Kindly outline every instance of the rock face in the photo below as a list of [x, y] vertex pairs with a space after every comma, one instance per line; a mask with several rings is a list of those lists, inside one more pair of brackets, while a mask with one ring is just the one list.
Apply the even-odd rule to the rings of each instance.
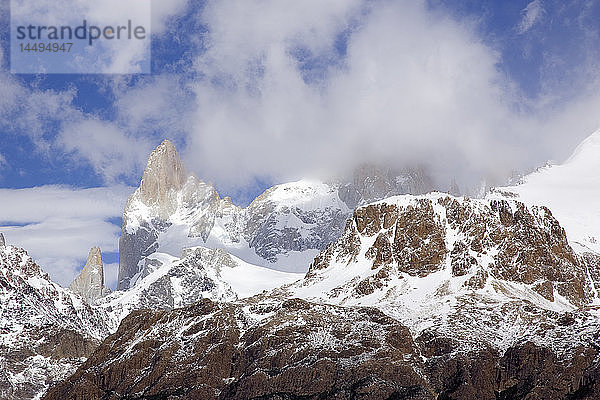
[[110, 293], [110, 289], [104, 286], [104, 275], [102, 257], [100, 249], [97, 247], [93, 247], [90, 251], [85, 265], [81, 272], [68, 287], [75, 293], [79, 294], [90, 304], [94, 304], [97, 299]]
[[550, 349], [527, 342], [512, 346], [501, 352], [489, 347], [458, 353], [453, 339], [428, 332], [413, 340], [407, 327], [374, 308], [320, 305], [293, 298], [277, 303], [264, 298], [241, 304], [215, 303], [206, 299], [192, 306], [167, 312], [143, 310], [131, 313], [123, 322], [116, 333], [108, 338], [72, 376], [49, 391], [44, 399], [115, 399], [119, 398], [162, 399], [357, 399], [546, 399], [596, 399], [600, 394], [600, 368], [597, 349], [580, 347], [561, 359]]
[[[580, 256], [569, 246], [565, 233], [548, 209], [541, 207], [528, 207], [516, 201], [474, 200], [438, 194], [423, 196], [398, 196], [357, 209], [347, 224], [343, 235], [315, 259], [304, 281], [285, 288], [287, 295], [348, 306], [376, 304], [388, 314], [410, 328], [416, 337], [436, 325], [436, 334], [451, 337], [465, 349], [472, 348], [474, 342], [502, 351], [525, 340], [561, 353], [565, 346], [590, 346], [590, 339], [597, 330], [594, 312], [587, 309], [599, 303], [596, 285], [598, 258]], [[569, 329], [555, 329], [565, 318], [572, 319]]]
[[5, 239], [3, 234], [1, 232], [0, 234], [0, 247], [5, 247], [6, 243], [5, 245]]
[[11, 246], [0, 247], [0, 399], [29, 399], [41, 397], [49, 386], [65, 378], [73, 372], [109, 333], [105, 315], [100, 311], [92, 308], [71, 292], [50, 281], [49, 277], [33, 261], [24, 250]]
[[[173, 144], [166, 139], [151, 153], [139, 187], [136, 191], [128, 200], [123, 218], [122, 233], [119, 244], [119, 261], [118, 290], [129, 287], [130, 280], [139, 270], [138, 262], [145, 256], [151, 254], [155, 249], [155, 242], [158, 237], [158, 232], [164, 227], [164, 223], [177, 207], [177, 196], [186, 180], [186, 175], [178, 154]], [[142, 210], [148, 213], [148, 218], [135, 216], [135, 210]]]
[[244, 304], [218, 304], [206, 299], [192, 306], [168, 312], [137, 311], [129, 315], [115, 334], [110, 336], [72, 377], [49, 391], [45, 399], [65, 399], [168, 398], [173, 399], [196, 398], [200, 399], [325, 398], [348, 399], [360, 397], [366, 399], [394, 398], [413, 399], [433, 399], [426, 382], [417, 370], [421, 362], [408, 330], [396, 321], [371, 308], [348, 309], [337, 307], [311, 304], [299, 299], [291, 299], [279, 304], [264, 303]]
[[139, 193], [142, 203], [150, 207], [154, 207], [158, 218], [165, 220], [174, 212], [177, 206], [176, 197], [177, 192], [182, 188], [187, 179], [187, 176], [176, 149], [169, 140], [165, 140], [152, 152], [149, 158], [141, 181]]

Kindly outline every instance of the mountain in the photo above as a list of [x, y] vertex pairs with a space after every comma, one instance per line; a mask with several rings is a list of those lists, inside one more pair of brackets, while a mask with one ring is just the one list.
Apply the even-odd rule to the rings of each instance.
[[105, 314], [89, 306], [82, 298], [52, 282], [49, 278], [24, 250], [10, 245], [0, 245], [0, 399], [25, 399], [40, 398], [49, 386], [69, 376], [92, 352], [109, 333]]
[[[213, 187], [186, 173], [174, 146], [166, 140], [151, 154], [139, 188], [130, 196], [124, 211], [120, 247], [119, 290], [95, 300], [90, 318], [100, 318], [102, 344], [86, 359], [80, 358], [69, 365], [75, 374], [48, 390], [47, 399], [177, 398], [268, 399], [366, 398], [457, 399], [592, 399], [600, 397], [600, 255], [583, 239], [577, 241], [577, 223], [567, 217], [584, 211], [564, 208], [559, 217], [551, 208], [533, 203], [532, 193], [545, 190], [548, 197], [563, 195], [569, 188], [530, 187], [531, 176], [513, 188], [498, 188], [481, 200], [433, 192], [425, 195], [396, 195], [424, 190], [431, 184], [422, 170], [389, 171], [366, 165], [353, 173], [354, 179], [328, 183], [308, 179], [271, 187], [244, 209], [219, 196]], [[580, 175], [599, 153], [590, 139], [582, 144], [570, 162], [562, 182], [578, 183], [583, 194], [590, 181]], [[595, 210], [593, 199], [586, 199], [580, 206]], [[94, 326], [82, 324], [79, 332], [85, 333]], [[74, 299], [82, 298], [62, 288]], [[552, 166], [547, 171], [566, 171]]]
[[[546, 207], [528, 207], [517, 201], [457, 198], [439, 192], [423, 196], [399, 196], [358, 208], [348, 222], [344, 234], [316, 258], [304, 280], [281, 289], [285, 296], [300, 297], [313, 301], [350, 306], [375, 306], [407, 326], [416, 337], [433, 328], [437, 335], [449, 336], [468, 350], [476, 341], [502, 351], [519, 341], [527, 340], [557, 350], [566, 344], [589, 343], [589, 337], [598, 327], [595, 311], [589, 310], [600, 303], [598, 273], [600, 269], [600, 257], [586, 258], [573, 251], [561, 226]], [[558, 320], [569, 315], [573, 331], [555, 328]]]
[[104, 285], [104, 272], [101, 252], [98, 247], [93, 247], [90, 251], [85, 265], [81, 272], [69, 286], [69, 289], [80, 295], [90, 304], [94, 304], [97, 299], [110, 293], [110, 289]]
[[578, 252], [594, 252], [600, 255], [600, 173], [600, 129], [582, 142], [575, 150], [569, 159], [560, 165], [548, 165], [522, 178], [520, 184], [515, 186], [496, 188], [491, 191], [490, 198], [514, 198], [529, 204], [535, 204], [547, 206], [564, 227], [571, 243]]
[[124, 211], [122, 233], [120, 241], [118, 290], [123, 290], [133, 286], [143, 267], [145, 258], [156, 252], [178, 256], [183, 248], [198, 246], [223, 249], [247, 263], [286, 272], [306, 272], [311, 261], [329, 243], [337, 239], [343, 230], [345, 222], [356, 205], [395, 194], [426, 191], [432, 185], [425, 172], [419, 169], [393, 172], [366, 165], [356, 170], [351, 183], [327, 183], [311, 180], [305, 180], [274, 186], [259, 196], [246, 208], [235, 206], [228, 197], [222, 199], [212, 186], [199, 180], [194, 175], [187, 175], [175, 148], [170, 141], [166, 140], [150, 155], [140, 186], [129, 199]]
[[190, 305], [202, 299], [224, 302], [233, 301], [258, 294], [295, 281], [302, 278], [302, 274], [285, 273], [249, 264], [221, 249], [211, 249], [203, 247], [184, 248], [180, 257], [158, 252], [146, 257], [144, 266], [135, 280], [135, 285], [127, 290], [115, 292], [97, 301], [97, 305], [104, 310], [110, 319], [109, 323], [114, 332], [122, 320], [132, 311], [142, 309], [158, 309], [169, 310]]
[[585, 258], [571, 249], [564, 231], [547, 207], [528, 207], [517, 201], [458, 198], [438, 193], [422, 196], [398, 196], [358, 208], [347, 222], [343, 235], [316, 257], [304, 279], [247, 299], [222, 302], [205, 298], [196, 304], [168, 311], [132, 311], [75, 374], [49, 391], [45, 399], [188, 398], [250, 399], [334, 398], [345, 399], [594, 399], [600, 397], [600, 330], [597, 294], [592, 276], [600, 270], [600, 258]]

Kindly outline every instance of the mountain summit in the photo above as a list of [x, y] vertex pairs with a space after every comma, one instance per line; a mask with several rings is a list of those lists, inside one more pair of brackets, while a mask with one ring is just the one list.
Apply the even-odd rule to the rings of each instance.
[[141, 182], [139, 189], [140, 198], [145, 205], [152, 207], [156, 207], [157, 216], [162, 219], [167, 219], [174, 211], [176, 207], [176, 194], [183, 186], [187, 177], [182, 162], [174, 145], [169, 140], [165, 140], [150, 154]]
[[81, 272], [74, 280], [69, 287], [72, 291], [81, 295], [89, 304], [93, 304], [97, 299], [109, 293], [110, 289], [104, 285], [104, 272], [101, 252], [98, 247], [91, 248], [85, 265]]

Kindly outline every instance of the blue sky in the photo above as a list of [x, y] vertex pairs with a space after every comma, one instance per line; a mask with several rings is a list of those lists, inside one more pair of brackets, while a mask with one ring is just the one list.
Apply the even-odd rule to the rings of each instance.
[[[269, 0], [206, 2], [153, 2], [152, 75], [10, 75], [8, 2], [3, 0], [1, 8], [0, 121], [0, 188], [15, 195], [0, 199], [0, 231], [7, 231], [7, 240], [28, 248], [58, 282], [66, 285], [83, 263], [89, 247], [101, 243], [114, 283], [120, 216], [127, 195], [139, 183], [148, 153], [166, 137], [177, 145], [188, 169], [243, 206], [272, 184], [312, 174], [351, 169], [356, 163], [377, 161], [411, 165], [428, 164], [441, 187], [456, 177], [465, 190], [483, 179], [500, 183], [512, 170], [527, 171], [549, 159], [560, 161], [600, 124], [599, 72], [600, 54], [600, 1], [409, 1], [347, 0], [293, 2]], [[73, 254], [48, 249], [43, 228], [54, 212], [34, 217], [5, 206], [8, 198], [36, 208], [36, 195], [52, 203], [74, 198], [84, 204], [100, 193], [115, 204], [104, 204], [102, 213], [80, 213], [78, 222], [89, 231], [76, 243], [65, 234], [59, 246], [75, 245]], [[47, 194], [48, 184], [63, 192]]]

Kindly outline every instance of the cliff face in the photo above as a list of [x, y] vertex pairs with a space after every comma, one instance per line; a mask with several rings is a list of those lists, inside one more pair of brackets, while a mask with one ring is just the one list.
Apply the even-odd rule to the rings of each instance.
[[461, 277], [465, 289], [483, 289], [490, 279], [521, 284], [553, 303], [556, 296], [577, 307], [589, 304], [596, 299], [585, 258], [575, 253], [568, 243], [564, 230], [548, 209], [543, 207], [527, 207], [521, 202], [502, 200], [471, 200], [435, 194], [421, 197], [409, 196], [394, 198], [357, 209], [340, 239], [317, 257], [309, 270], [308, 277], [317, 277], [322, 269], [344, 269], [343, 265], [366, 265], [370, 267], [355, 293], [372, 292], [371, 286], [385, 287], [392, 275], [424, 278], [435, 272], [447, 270], [451, 279]]
[[154, 209], [158, 218], [165, 220], [174, 212], [177, 206], [176, 195], [178, 191], [182, 188], [187, 179], [187, 176], [177, 151], [174, 145], [169, 140], [165, 140], [150, 155], [140, 184], [139, 191], [140, 200], [146, 205]]
[[94, 304], [97, 299], [110, 293], [110, 289], [104, 286], [104, 272], [101, 252], [98, 247], [93, 247], [90, 251], [85, 265], [81, 272], [69, 286], [72, 291], [79, 294], [90, 304]]

